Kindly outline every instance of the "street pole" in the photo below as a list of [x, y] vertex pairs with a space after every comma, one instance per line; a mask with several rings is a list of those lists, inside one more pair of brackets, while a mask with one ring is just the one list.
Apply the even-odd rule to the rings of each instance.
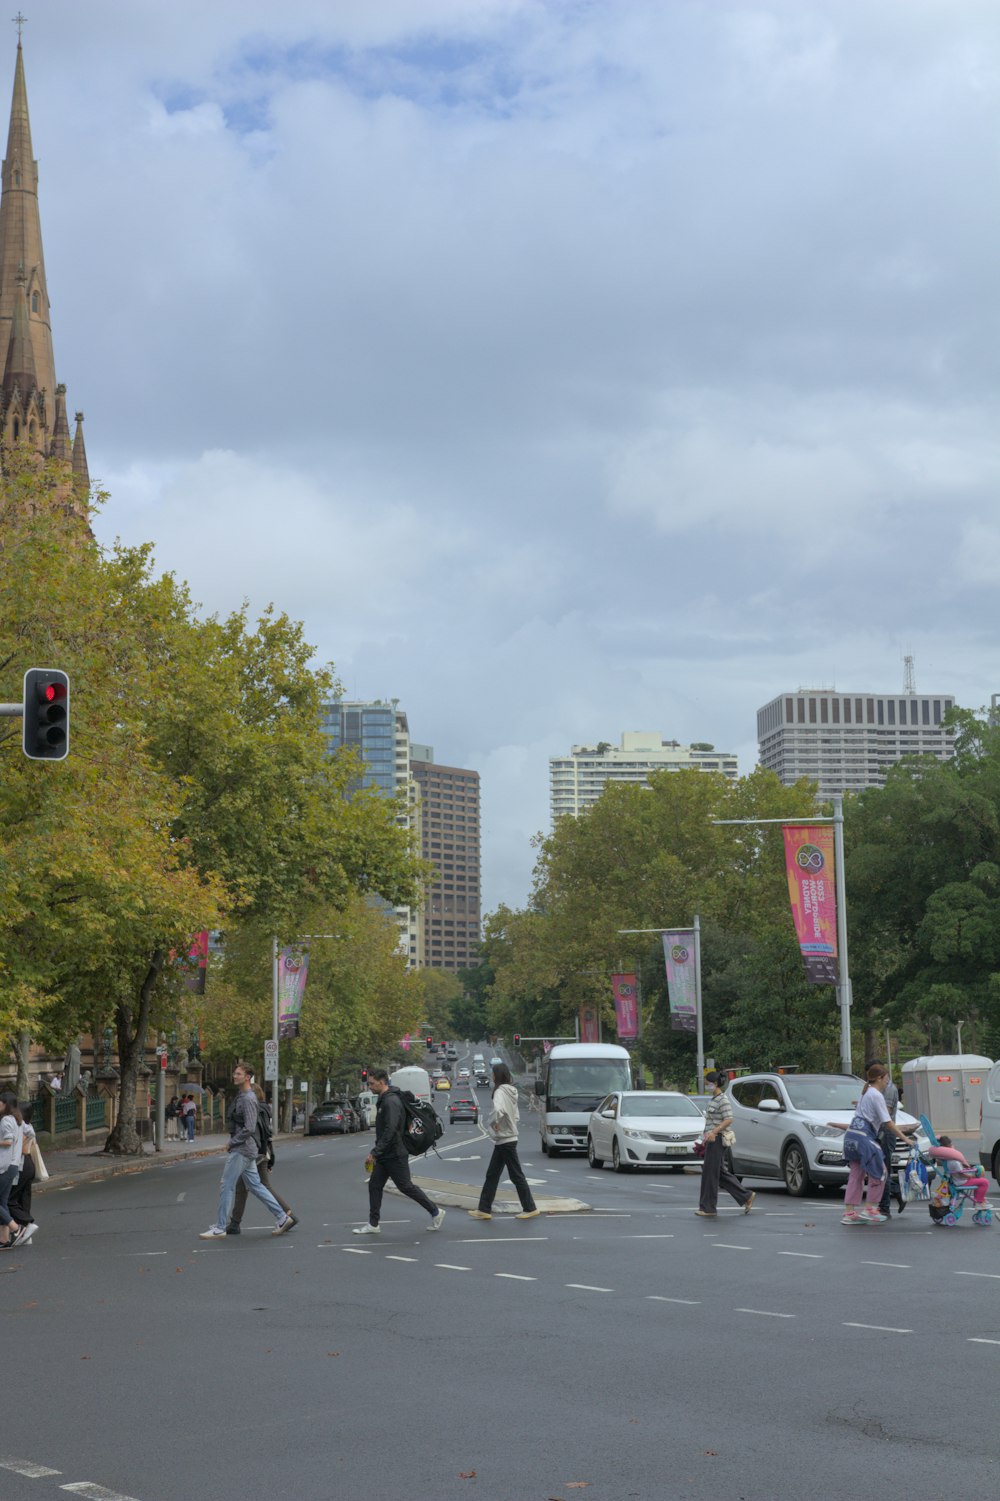
[[838, 947], [839, 965], [838, 997], [840, 1009], [841, 1032], [840, 1045], [842, 1073], [853, 1074], [851, 1034], [851, 1014], [852, 996], [849, 969], [846, 906], [846, 884], [844, 862], [844, 825], [842, 796], [833, 796], [833, 820]]
[[[156, 1059], [157, 1069], [156, 1109], [156, 1137], [155, 1150], [159, 1152], [163, 1150], [163, 1145], [165, 1138], [165, 1095], [166, 1073], [163, 1063], [163, 1059], [158, 1050]], [[161, 1040], [160, 1046], [164, 1046]]]
[[695, 964], [697, 1076], [696, 1083], [696, 1093], [702, 1093], [704, 1084], [704, 1046], [702, 1001], [700, 916], [695, 912], [693, 920], [693, 940]]
[[[278, 960], [278, 945], [277, 934], [272, 937], [272, 1036], [277, 1049], [279, 1034]], [[280, 1070], [277, 1052], [275, 1058], [275, 1077], [272, 1083], [272, 1117], [274, 1125], [273, 1129], [278, 1130], [279, 1114], [279, 1078]]]

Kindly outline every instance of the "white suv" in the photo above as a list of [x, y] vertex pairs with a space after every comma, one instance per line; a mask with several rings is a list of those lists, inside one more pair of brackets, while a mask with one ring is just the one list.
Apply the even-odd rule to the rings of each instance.
[[[766, 1073], [741, 1077], [729, 1083], [736, 1143], [726, 1154], [727, 1165], [739, 1176], [782, 1179], [790, 1195], [805, 1196], [811, 1184], [844, 1186], [849, 1170], [843, 1155], [843, 1129], [851, 1122], [864, 1082], [850, 1074], [780, 1074]], [[900, 1143], [893, 1157], [893, 1168], [903, 1167], [909, 1152]], [[917, 1124], [914, 1118], [899, 1108], [896, 1120], [901, 1127]]]

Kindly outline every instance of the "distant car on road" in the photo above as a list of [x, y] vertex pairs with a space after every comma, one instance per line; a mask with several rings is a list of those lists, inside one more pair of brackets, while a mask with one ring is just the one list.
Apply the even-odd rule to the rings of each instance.
[[458, 1080], [468, 1080], [470, 1077], [470, 1069], [466, 1067], [461, 1067], [458, 1072]]
[[445, 1076], [443, 1075], [435, 1080], [435, 1089], [440, 1091], [441, 1090], [450, 1091], [451, 1087], [451, 1081]]
[[472, 1098], [455, 1098], [449, 1104], [449, 1119], [452, 1123], [457, 1120], [471, 1120], [478, 1124], [479, 1116], [479, 1110], [478, 1103]]
[[356, 1122], [357, 1118], [351, 1107], [344, 1102], [336, 1100], [330, 1100], [317, 1105], [308, 1116], [305, 1135], [329, 1134], [333, 1133], [348, 1134], [358, 1128]]
[[695, 1144], [704, 1132], [704, 1116], [688, 1097], [675, 1091], [639, 1091], [618, 1091], [607, 1096], [590, 1116], [587, 1131], [587, 1155], [591, 1167], [599, 1169], [609, 1158], [616, 1172], [626, 1173], [645, 1166], [670, 1166], [674, 1171], [681, 1172], [686, 1163], [696, 1163]]

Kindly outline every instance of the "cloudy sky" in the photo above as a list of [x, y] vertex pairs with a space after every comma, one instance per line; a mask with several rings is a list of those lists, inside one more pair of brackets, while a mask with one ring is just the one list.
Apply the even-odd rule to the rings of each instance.
[[994, 0], [210, 0], [37, 0], [24, 34], [58, 372], [86, 417], [91, 471], [111, 492], [99, 535], [156, 541], [159, 562], [186, 577], [208, 610], [272, 601], [299, 618], [352, 697], [399, 697], [415, 739], [482, 775], [484, 903], [524, 902], [532, 868], [531, 834], [547, 825], [547, 758], [577, 743], [644, 728], [737, 750], [744, 771], [756, 760], [755, 709], [799, 684], [890, 691], [902, 685], [903, 653], [915, 654], [918, 686], [979, 706], [999, 688], [997, 587], [1000, 582], [997, 268], [1000, 243], [1000, 14]]

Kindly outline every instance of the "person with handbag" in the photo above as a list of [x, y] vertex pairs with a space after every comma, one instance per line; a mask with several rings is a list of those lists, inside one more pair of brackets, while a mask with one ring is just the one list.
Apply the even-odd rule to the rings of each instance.
[[525, 1221], [539, 1216], [539, 1212], [519, 1160], [517, 1149], [519, 1120], [518, 1097], [509, 1068], [502, 1063], [493, 1065], [494, 1092], [492, 1112], [488, 1122], [488, 1129], [493, 1142], [493, 1149], [477, 1208], [469, 1211], [471, 1218], [489, 1221], [492, 1217], [492, 1206], [502, 1174], [505, 1168], [518, 1196], [522, 1211], [515, 1218]]
[[6, 1092], [0, 1096], [0, 1250], [9, 1250], [17, 1241], [19, 1227], [9, 1211], [9, 1197], [18, 1180], [22, 1162], [23, 1146], [23, 1123], [16, 1096], [11, 1092]]
[[23, 1138], [22, 1145], [22, 1162], [18, 1179], [10, 1194], [8, 1204], [10, 1214], [17, 1227], [16, 1242], [19, 1246], [30, 1240], [39, 1227], [33, 1219], [31, 1198], [32, 1185], [38, 1175], [37, 1166], [41, 1159], [34, 1128], [31, 1122], [32, 1107], [28, 1104], [22, 1111]]
[[725, 1166], [724, 1158], [725, 1150], [736, 1142], [732, 1126], [733, 1115], [731, 1102], [725, 1090], [729, 1075], [722, 1071], [706, 1074], [706, 1082], [713, 1093], [705, 1114], [704, 1151], [699, 1206], [695, 1213], [698, 1217], [716, 1217], [718, 1197], [720, 1187], [726, 1190], [747, 1215], [751, 1211], [755, 1197], [754, 1193], [743, 1188], [742, 1184]]

